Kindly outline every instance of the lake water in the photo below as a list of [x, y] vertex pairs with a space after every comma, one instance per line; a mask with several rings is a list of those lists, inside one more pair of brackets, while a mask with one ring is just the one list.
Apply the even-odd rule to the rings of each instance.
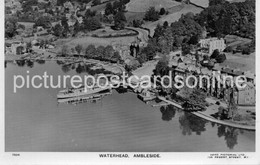
[[134, 93], [118, 94], [115, 90], [111, 96], [105, 97], [102, 101], [95, 103], [86, 103], [77, 105], [59, 104], [57, 102], [56, 96], [59, 89], [25, 89], [18, 89], [17, 93], [13, 93], [13, 75], [27, 75], [26, 71], [29, 70], [31, 76], [37, 74], [42, 75], [46, 71], [54, 76], [67, 74], [72, 75], [77, 74], [74, 69], [63, 68], [54, 62], [49, 62], [44, 64], [30, 63], [22, 67], [12, 63], [7, 63], [5, 70], [5, 148], [6, 152], [44, 152], [48, 151], [53, 152], [71, 152], [75, 151], [90, 152], [100, 151], [107, 152], [120, 152], [124, 151], [129, 152], [221, 152], [251, 152], [255, 151], [255, 132], [241, 130], [223, 126], [208, 122], [190, 114], [179, 111], [171, 107], [160, 107], [154, 108], [141, 102]]

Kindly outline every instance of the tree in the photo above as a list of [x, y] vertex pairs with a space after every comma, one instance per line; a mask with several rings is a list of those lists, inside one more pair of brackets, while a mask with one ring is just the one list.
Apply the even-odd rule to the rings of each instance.
[[105, 16], [106, 14], [107, 16], [111, 14], [114, 14], [115, 13], [112, 3], [110, 3], [110, 2], [106, 4], [105, 12]]
[[75, 53], [75, 48], [72, 47], [71, 50], [71, 54], [74, 55]]
[[52, 29], [53, 33], [53, 35], [58, 36], [56, 37], [61, 37], [63, 34], [63, 28], [60, 24], [56, 24]]
[[146, 11], [145, 15], [144, 20], [149, 21], [155, 21], [159, 20], [160, 16], [159, 14], [155, 9], [155, 7], [151, 7]]
[[141, 20], [133, 20], [133, 27], [141, 27], [143, 23], [143, 21]]
[[93, 11], [89, 9], [87, 9], [84, 16], [85, 19], [89, 19], [88, 18], [96, 16], [96, 11]]
[[168, 65], [168, 59], [166, 57], [165, 55], [157, 64], [154, 72], [156, 76], [157, 75], [163, 76], [168, 74], [170, 69]]
[[18, 30], [19, 29], [25, 30], [25, 26], [21, 24], [19, 24], [18, 26]]
[[47, 16], [40, 16], [35, 22], [34, 27], [41, 26], [44, 28], [48, 28], [51, 27], [51, 18]]
[[17, 28], [17, 19], [13, 18], [9, 18], [5, 20], [5, 36], [9, 38], [14, 37], [16, 35], [17, 31], [16, 32]]
[[122, 60], [120, 55], [118, 51], [115, 51], [111, 59], [113, 62], [120, 62]]
[[93, 0], [92, 2], [93, 6], [97, 6], [97, 5], [101, 4], [101, 0]]
[[228, 108], [228, 113], [230, 119], [231, 117], [233, 121], [233, 119], [237, 113], [237, 108], [234, 98], [234, 89], [231, 89], [229, 90], [230, 94], [230, 98]]
[[190, 54], [191, 50], [191, 46], [185, 43], [183, 44], [182, 45], [182, 51], [183, 55], [185, 55]]
[[174, 40], [171, 29], [169, 28], [168, 27], [165, 31], [165, 33], [159, 37], [158, 42], [159, 48], [160, 46], [160, 51], [164, 54], [169, 54], [171, 50], [172, 51], [173, 50], [173, 46]]
[[220, 54], [219, 50], [217, 49], [215, 49], [212, 54], [210, 58], [212, 59], [216, 59]]
[[209, 0], [209, 6], [220, 5], [224, 5], [222, 4], [228, 3], [226, 0]]
[[202, 108], [205, 108], [207, 103], [206, 101], [206, 97], [207, 97], [205, 93], [202, 90], [194, 88], [195, 89], [190, 88], [186, 86], [183, 88], [182, 88], [178, 94], [180, 96], [186, 101], [186, 104], [190, 105], [194, 105], [198, 106]]
[[226, 52], [230, 52], [228, 53], [233, 52], [233, 48], [230, 46], [226, 47], [227, 48], [223, 51]]
[[169, 25], [168, 21], [166, 21], [163, 23], [163, 27], [164, 29], [168, 28]]
[[93, 17], [89, 18], [84, 19], [84, 29], [88, 31], [93, 31], [101, 28], [102, 26], [100, 22], [97, 18]]
[[250, 55], [251, 51], [250, 53], [250, 48], [248, 47], [246, 47], [242, 49], [242, 54]]
[[206, 27], [207, 31], [209, 32], [211, 36], [223, 35], [232, 34], [250, 38], [251, 37], [255, 36], [255, 2], [249, 1], [242, 2], [238, 3], [229, 3], [224, 1], [226, 0], [211, 0], [210, 5], [210, 7], [209, 7], [204, 10], [197, 16], [196, 17], [197, 22], [201, 25]]
[[63, 18], [62, 16], [61, 23], [63, 29], [62, 34], [62, 35], [66, 37], [69, 31], [68, 19], [64, 16]]
[[166, 12], [165, 8], [161, 8], [159, 13], [160, 15], [164, 15]]
[[74, 35], [75, 35], [82, 30], [81, 24], [77, 21], [76, 22], [74, 25]]
[[147, 56], [145, 54], [141, 53], [142, 54], [138, 54], [137, 59], [138, 61], [141, 65], [147, 61]]
[[79, 55], [80, 55], [83, 48], [82, 46], [78, 44], [75, 48], [75, 49], [78, 54]]
[[120, 29], [118, 30], [124, 29], [126, 21], [126, 18], [123, 12], [119, 12], [115, 15], [114, 19], [115, 25], [114, 24], [115, 28], [116, 29]]
[[32, 46], [31, 42], [29, 42], [25, 45], [27, 46], [27, 50], [33, 49], [32, 48]]
[[106, 46], [104, 50], [104, 54], [103, 58], [107, 60], [111, 60], [112, 56], [113, 56], [114, 50], [112, 46], [111, 45], [107, 45], [109, 46]]
[[96, 50], [96, 58], [103, 59], [103, 56], [105, 48], [104, 46], [98, 46]]
[[147, 47], [146, 47], [141, 50], [141, 54], [145, 54], [146, 55], [146, 59], [149, 60], [154, 58], [156, 54], [156, 51], [158, 51], [158, 46], [155, 40], [156, 39], [150, 39], [149, 38], [148, 43]]
[[61, 50], [61, 55], [63, 56], [67, 56], [69, 53], [68, 47], [65, 45], [64, 45]]
[[21, 4], [22, 4], [22, 8], [24, 12], [27, 12], [32, 10], [32, 7], [30, 6], [34, 6], [38, 5], [38, 1], [36, 0], [23, 0]]
[[223, 63], [226, 59], [226, 55], [225, 54], [221, 54], [215, 58], [218, 64], [219, 63]]
[[165, 32], [166, 29], [162, 26], [159, 24], [157, 24], [156, 29], [155, 29], [153, 38], [157, 40], [155, 41], [158, 41], [160, 36], [162, 36]]
[[197, 35], [195, 35], [191, 37], [189, 41], [189, 44], [196, 45], [198, 44], [199, 40], [199, 36]]
[[85, 53], [86, 51], [86, 57], [90, 58], [94, 58], [96, 53], [96, 49], [94, 45], [90, 44], [92, 45], [90, 45], [87, 47]]

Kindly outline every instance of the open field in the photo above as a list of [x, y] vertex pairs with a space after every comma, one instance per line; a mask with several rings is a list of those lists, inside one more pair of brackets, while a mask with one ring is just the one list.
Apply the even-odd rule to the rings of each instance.
[[118, 30], [114, 30], [107, 26], [105, 28], [99, 29], [95, 31], [90, 32], [89, 35], [92, 35], [90, 36], [94, 35], [98, 37], [102, 37], [100, 38], [105, 37], [103, 38], [109, 37], [113, 37], [128, 36], [132, 36], [136, 35], [137, 37], [138, 33], [136, 31], [128, 29]]
[[227, 60], [223, 63], [219, 65], [224, 66], [228, 66], [232, 68], [236, 68], [241, 70], [242, 71], [250, 71], [254, 73], [255, 73], [255, 53], [253, 53], [249, 55], [245, 55], [237, 54], [233, 55], [233, 54], [228, 53], [226, 54]]
[[205, 8], [209, 6], [209, 0], [190, 0], [190, 2], [202, 7], [206, 7]]
[[183, 9], [179, 10], [181, 11], [174, 12], [161, 18], [160, 20], [153, 22], [149, 22], [144, 25], [144, 27], [149, 28], [151, 31], [151, 36], [153, 36], [154, 32], [155, 29], [158, 24], [162, 24], [166, 21], [168, 21], [169, 25], [170, 24], [173, 22], [178, 21], [182, 14], [185, 14], [191, 12], [195, 14], [199, 13], [203, 10], [202, 9], [197, 7], [193, 5], [184, 5]]
[[105, 10], [106, 4], [110, 2], [112, 3], [117, 0], [103, 0], [102, 3], [102, 4], [95, 6], [91, 7], [91, 10], [93, 11], [102, 12], [100, 11]]
[[[190, 2], [202, 7], [206, 7], [204, 8], [209, 7], [209, 0], [190, 0]], [[230, 3], [243, 2], [246, 0], [226, 0], [229, 1]]]
[[150, 7], [154, 7], [158, 10], [160, 10], [162, 8], [166, 8], [166, 9], [170, 8], [174, 6], [180, 5], [180, 3], [172, 0], [131, 0], [131, 2], [126, 5], [126, 10], [132, 12], [143, 12], [147, 11]]
[[25, 26], [25, 29], [28, 29], [33, 28], [34, 23], [26, 22], [19, 22], [17, 23]]
[[67, 45], [69, 50], [79, 44], [83, 46], [83, 50], [84, 49], [89, 45], [95, 45], [96, 47], [100, 46], [104, 46], [116, 44], [125, 45], [130, 45], [128, 44], [136, 40], [136, 37], [128, 37], [110, 38], [98, 38], [87, 36], [86, 37], [78, 38], [72, 38], [63, 40], [59, 40], [56, 42], [57, 50], [58, 51], [61, 49], [62, 45]]

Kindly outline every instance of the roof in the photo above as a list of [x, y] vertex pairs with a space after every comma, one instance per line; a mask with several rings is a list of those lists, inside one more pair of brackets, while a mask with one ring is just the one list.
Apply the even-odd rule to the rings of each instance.
[[233, 74], [233, 70], [230, 68], [227, 67], [222, 69], [222, 73], [231, 74]]
[[211, 70], [220, 71], [224, 68], [218, 64], [215, 64], [213, 69]]
[[254, 84], [250, 82], [246, 82], [240, 85], [244, 85], [245, 83], [246, 87], [244, 88], [238, 88], [237, 86], [238, 91], [243, 91], [249, 88], [255, 88]]
[[178, 66], [178, 68], [186, 70], [184, 69], [188, 69], [188, 65], [187, 65], [184, 63], [180, 63]]
[[177, 67], [178, 65], [178, 61], [176, 60], [172, 60], [170, 61], [168, 66], [170, 67], [174, 66]]
[[244, 72], [243, 71], [232, 69], [227, 67], [222, 69], [222, 73], [224, 73], [235, 76], [239, 76], [244, 74]]
[[247, 78], [254, 79], [255, 78], [255, 74], [249, 71], [245, 72], [244, 73], [245, 77]]
[[212, 75], [212, 71], [211, 71], [207, 68], [202, 68], [201, 71], [202, 74], [207, 75]]

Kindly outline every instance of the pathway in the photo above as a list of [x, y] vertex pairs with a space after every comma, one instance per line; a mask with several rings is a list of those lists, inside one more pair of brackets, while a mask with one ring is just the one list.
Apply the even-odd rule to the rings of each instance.
[[[236, 128], [248, 130], [255, 131], [255, 126], [243, 125], [234, 123], [227, 121], [219, 120], [205, 114], [201, 112], [189, 112], [199, 117], [212, 122], [228, 126]], [[181, 109], [184, 110], [184, 108], [180, 105], [175, 102], [167, 100], [163, 97], [158, 96], [160, 97], [157, 98], [165, 102], [175, 106], [176, 107]]]

